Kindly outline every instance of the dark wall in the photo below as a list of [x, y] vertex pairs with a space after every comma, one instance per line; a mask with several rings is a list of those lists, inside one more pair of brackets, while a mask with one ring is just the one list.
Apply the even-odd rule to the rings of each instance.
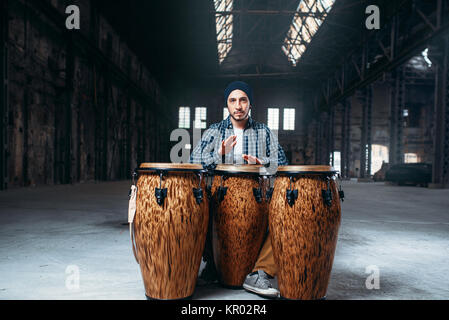
[[9, 54], [9, 94], [7, 139], [8, 157], [8, 187], [81, 182], [91, 180], [112, 180], [129, 178], [131, 172], [140, 162], [151, 161], [163, 162], [169, 160], [168, 145], [164, 144], [174, 124], [167, 100], [158, 83], [138, 57], [129, 48], [126, 43], [96, 9], [93, 1], [87, 0], [73, 1], [69, 4], [79, 5], [81, 12], [81, 30], [68, 31], [65, 27], [65, 9], [67, 4], [64, 0], [42, 1], [8, 0], [9, 30], [8, 48]]

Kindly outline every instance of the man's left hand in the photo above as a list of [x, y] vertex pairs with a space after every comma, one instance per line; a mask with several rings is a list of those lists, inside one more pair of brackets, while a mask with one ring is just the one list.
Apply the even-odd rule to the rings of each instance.
[[243, 154], [242, 156], [244, 160], [245, 160], [250, 164], [259, 164], [259, 165], [263, 163], [257, 158], [257, 157], [249, 155]]

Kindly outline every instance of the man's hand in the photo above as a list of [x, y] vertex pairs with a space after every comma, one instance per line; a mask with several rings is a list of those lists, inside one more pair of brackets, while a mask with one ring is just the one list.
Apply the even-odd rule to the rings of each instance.
[[249, 155], [243, 154], [242, 156], [244, 160], [245, 160], [250, 164], [259, 164], [259, 165], [263, 163], [257, 158], [257, 157]]
[[236, 135], [232, 135], [234, 136], [231, 136], [227, 139], [224, 141], [222, 141], [221, 147], [218, 153], [222, 156], [223, 155], [227, 154], [232, 151], [232, 150], [237, 143], [237, 139], [236, 141], [237, 136]]

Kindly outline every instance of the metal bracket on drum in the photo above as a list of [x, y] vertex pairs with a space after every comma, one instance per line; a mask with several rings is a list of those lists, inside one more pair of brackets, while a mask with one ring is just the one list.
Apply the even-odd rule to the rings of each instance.
[[342, 191], [341, 182], [341, 176], [342, 175], [338, 174], [339, 185], [339, 189], [338, 191], [339, 197], [342, 202], [344, 202], [345, 195], [343, 189]]
[[199, 179], [199, 184], [198, 188], [193, 188], [193, 193], [196, 200], [197, 204], [201, 204], [201, 203], [203, 199], [203, 191], [201, 187], [202, 177], [202, 173], [198, 173]]
[[162, 180], [164, 173], [163, 171], [159, 171], [160, 181], [160, 186], [159, 188], [155, 188], [155, 195], [158, 205], [163, 206], [165, 199], [167, 196], [167, 188], [162, 189]]
[[218, 200], [220, 204], [224, 199], [225, 194], [226, 195], [228, 187], [223, 187], [222, 182], [227, 179], [225, 178], [227, 177], [221, 176], [221, 182], [219, 188], [218, 186], [217, 194]]
[[274, 189], [273, 187], [269, 187], [266, 192], [266, 200], [269, 201], [271, 200], [273, 193]]
[[274, 181], [273, 183], [272, 177], [267, 177], [263, 178], [268, 180], [268, 185], [266, 189], [265, 197], [267, 202], [270, 202], [274, 191], [274, 186], [273, 188]]
[[287, 201], [290, 206], [290, 207], [294, 207], [293, 206], [296, 201], [298, 197], [298, 190], [296, 189], [292, 190], [292, 182], [293, 178], [294, 177], [290, 176], [290, 188], [286, 190], [286, 197]]
[[262, 189], [260, 188], [253, 188], [253, 193], [255, 197], [255, 199], [257, 203], [261, 203], [262, 201]]
[[340, 190], [338, 191], [340, 200], [343, 202], [344, 202], [345, 195], [343, 190], [342, 189], [340, 184]]
[[224, 199], [225, 194], [226, 196], [227, 190], [229, 188], [225, 187], [221, 187], [221, 185], [218, 189], [217, 193], [218, 199], [218, 201], [221, 203]]
[[286, 195], [287, 201], [291, 208], [294, 204], [298, 197], [298, 189], [292, 190], [287, 189], [287, 191]]
[[209, 172], [205, 172], [204, 175], [206, 186], [206, 190], [205, 188], [206, 195], [209, 201], [212, 199], [212, 190], [213, 176], [210, 175]]
[[203, 199], [203, 190], [200, 188], [193, 188], [194, 197], [195, 197], [197, 204], [201, 204], [201, 203]]
[[253, 194], [257, 203], [261, 203], [263, 199], [264, 182], [264, 178], [263, 177], [259, 177], [259, 188], [253, 188]]
[[328, 177], [326, 178], [327, 184], [327, 190], [322, 190], [322, 194], [323, 200], [325, 204], [325, 205], [330, 206], [332, 205], [332, 192], [330, 188], [330, 178]]

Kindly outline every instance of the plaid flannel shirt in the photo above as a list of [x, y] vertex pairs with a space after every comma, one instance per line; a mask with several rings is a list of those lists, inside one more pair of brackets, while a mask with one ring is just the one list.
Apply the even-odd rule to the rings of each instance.
[[[246, 127], [243, 133], [243, 154], [251, 155], [256, 157], [261, 161], [263, 165], [268, 166], [277, 162], [277, 165], [289, 165], [285, 154], [276, 137], [266, 125], [255, 121], [250, 117]], [[230, 164], [236, 163], [234, 156], [234, 149], [227, 154], [222, 156], [218, 154], [222, 142], [234, 134], [233, 126], [229, 115], [225, 120], [211, 125], [204, 133], [201, 140], [194, 149], [190, 158], [190, 162], [202, 164], [204, 168], [213, 169], [216, 165], [221, 163]], [[242, 163], [247, 164], [247, 161], [242, 161]]]

